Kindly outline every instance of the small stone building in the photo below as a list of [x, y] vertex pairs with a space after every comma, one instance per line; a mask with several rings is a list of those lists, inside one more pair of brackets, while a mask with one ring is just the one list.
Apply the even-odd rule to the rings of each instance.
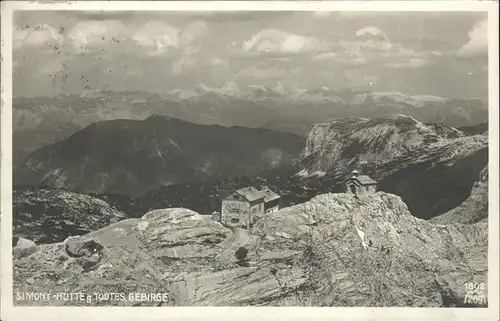
[[275, 193], [266, 187], [259, 191], [259, 190], [253, 187], [245, 187], [234, 192], [222, 200], [221, 218], [221, 223], [232, 226], [248, 227], [256, 221], [260, 215], [278, 210], [279, 206], [280, 196]]
[[362, 195], [368, 193], [373, 193], [377, 191], [377, 181], [373, 180], [373, 179], [366, 175], [359, 175], [359, 172], [355, 170], [352, 172], [352, 176], [349, 179], [346, 184], [346, 193], [358, 195]]

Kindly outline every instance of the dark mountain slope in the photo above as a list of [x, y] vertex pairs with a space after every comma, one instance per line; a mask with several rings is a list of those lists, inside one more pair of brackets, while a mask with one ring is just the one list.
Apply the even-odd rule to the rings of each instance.
[[455, 208], [447, 212], [432, 219], [431, 222], [438, 224], [443, 224], [460, 223], [469, 224], [478, 222], [482, 220], [487, 219], [488, 215], [488, 168], [486, 165], [480, 173], [470, 192], [470, 196], [465, 201]]
[[166, 117], [154, 115], [143, 121], [131, 120], [117, 120], [98, 122], [86, 127], [67, 139], [35, 151], [27, 158], [15, 180], [18, 184], [29, 185], [48, 185], [82, 192], [111, 193], [126, 195], [139, 195], [160, 186], [234, 176], [253, 176], [267, 170], [292, 166], [294, 160], [303, 147], [304, 139], [298, 135], [280, 133], [262, 129], [200, 125]]
[[[381, 178], [379, 186], [381, 190], [396, 194], [402, 197], [408, 205], [411, 212], [417, 217], [427, 219], [448, 211], [458, 206], [469, 197], [472, 187], [475, 183], [483, 166], [487, 166], [488, 162], [488, 148], [484, 147], [465, 155], [453, 159], [450, 163], [440, 161], [436, 159], [420, 162], [410, 162], [403, 168], [394, 173]], [[385, 164], [385, 166], [380, 168], [379, 173], [383, 174], [383, 168], [389, 171], [390, 164]], [[448, 153], [454, 148], [450, 145], [449, 149], [441, 152]]]
[[470, 126], [460, 127], [458, 129], [465, 133], [469, 134], [470, 135], [484, 134], [488, 132], [488, 123], [482, 123], [474, 126]]

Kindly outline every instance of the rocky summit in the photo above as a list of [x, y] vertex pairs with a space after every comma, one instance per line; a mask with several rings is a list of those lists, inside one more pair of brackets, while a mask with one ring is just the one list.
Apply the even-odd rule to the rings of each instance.
[[[140, 218], [126, 219], [85, 235], [67, 238], [62, 242], [35, 246], [14, 256], [14, 293], [47, 292], [121, 293], [125, 296], [92, 301], [94, 305], [244, 306], [387, 306], [437, 307], [461, 305], [466, 294], [465, 282], [487, 282], [487, 223], [436, 225], [412, 216], [404, 202], [397, 196], [382, 192], [357, 197], [349, 194], [325, 194], [317, 196], [308, 202], [286, 208], [263, 217], [249, 230], [225, 227], [205, 216], [184, 208], [161, 209], [149, 212]], [[169, 300], [159, 302], [129, 300], [128, 295], [135, 292], [165, 294]], [[42, 304], [59, 305], [90, 305], [79, 301], [53, 300]], [[26, 304], [30, 301], [16, 301], [15, 304]]]
[[[341, 171], [347, 167], [357, 163], [379, 164], [406, 157], [413, 157], [415, 161], [432, 153], [433, 150], [458, 141], [465, 143], [476, 140], [470, 138], [464, 139], [466, 133], [444, 124], [423, 122], [412, 117], [400, 114], [395, 114], [389, 116], [373, 119], [351, 117], [318, 124], [311, 131], [302, 154], [302, 164], [307, 174], [319, 171]], [[488, 143], [487, 137], [480, 135], [476, 137], [477, 147], [472, 149], [471, 153]]]
[[444, 213], [458, 206], [467, 198], [482, 169], [488, 164], [488, 136], [486, 131], [480, 134], [470, 134], [446, 125], [423, 122], [409, 116], [401, 115], [392, 115], [376, 119], [346, 118], [316, 125], [309, 135], [300, 163], [302, 168], [296, 175], [305, 179], [314, 178], [318, 174], [333, 177], [334, 182], [344, 190], [343, 184], [353, 168], [360, 170], [379, 182], [379, 189], [402, 197], [413, 215], [420, 218], [428, 219]]

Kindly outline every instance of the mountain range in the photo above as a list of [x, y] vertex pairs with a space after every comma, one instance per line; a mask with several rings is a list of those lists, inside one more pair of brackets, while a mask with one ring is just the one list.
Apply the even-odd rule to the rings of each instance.
[[430, 219], [453, 209], [468, 198], [483, 169], [488, 163], [488, 134], [479, 129], [466, 132], [446, 125], [420, 121], [412, 117], [403, 115], [391, 115], [375, 119], [349, 117], [315, 125], [306, 140], [294, 134], [274, 132], [269, 130], [194, 124], [161, 116], [153, 116], [143, 121], [131, 120], [115, 120], [96, 123], [59, 142], [33, 152], [19, 169], [14, 179], [17, 185], [50, 186], [78, 192], [92, 193], [134, 218], [152, 209], [170, 207], [187, 207], [204, 214], [219, 210], [221, 197], [233, 189], [249, 185], [266, 185], [281, 194], [285, 206], [306, 202], [317, 194], [343, 192], [351, 170], [355, 168], [377, 180], [380, 190], [401, 196], [415, 217]]
[[475, 98], [447, 98], [431, 96], [410, 96], [395, 92], [334, 91], [325, 87], [316, 89], [297, 89], [286, 91], [281, 88], [268, 88], [261, 86], [252, 86], [244, 90], [232, 83], [228, 83], [216, 88], [200, 85], [192, 90], [180, 89], [160, 94], [132, 91], [122, 92], [100, 91], [90, 91], [79, 94], [69, 94], [52, 97], [35, 97], [31, 98], [15, 97], [13, 101], [13, 154], [15, 167], [31, 152], [46, 145], [56, 142], [97, 121], [117, 119], [129, 119], [142, 120], [154, 114], [167, 116], [198, 124], [263, 128], [292, 133], [306, 136], [316, 123], [337, 118], [352, 117], [378, 118], [391, 114], [403, 114], [412, 116], [420, 120], [443, 123], [454, 127], [473, 126], [488, 121], [487, 103]]

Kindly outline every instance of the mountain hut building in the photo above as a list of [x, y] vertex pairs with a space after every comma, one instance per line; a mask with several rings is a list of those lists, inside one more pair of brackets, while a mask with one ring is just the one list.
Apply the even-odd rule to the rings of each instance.
[[359, 171], [354, 170], [351, 176], [346, 184], [346, 193], [358, 195], [362, 195], [368, 193], [373, 193], [377, 191], [377, 181], [374, 180], [367, 175], [359, 175]]
[[276, 211], [279, 209], [280, 196], [265, 186], [261, 191], [251, 186], [249, 187], [241, 188], [222, 200], [221, 217], [221, 223], [232, 226], [249, 227], [257, 220], [260, 215]]

